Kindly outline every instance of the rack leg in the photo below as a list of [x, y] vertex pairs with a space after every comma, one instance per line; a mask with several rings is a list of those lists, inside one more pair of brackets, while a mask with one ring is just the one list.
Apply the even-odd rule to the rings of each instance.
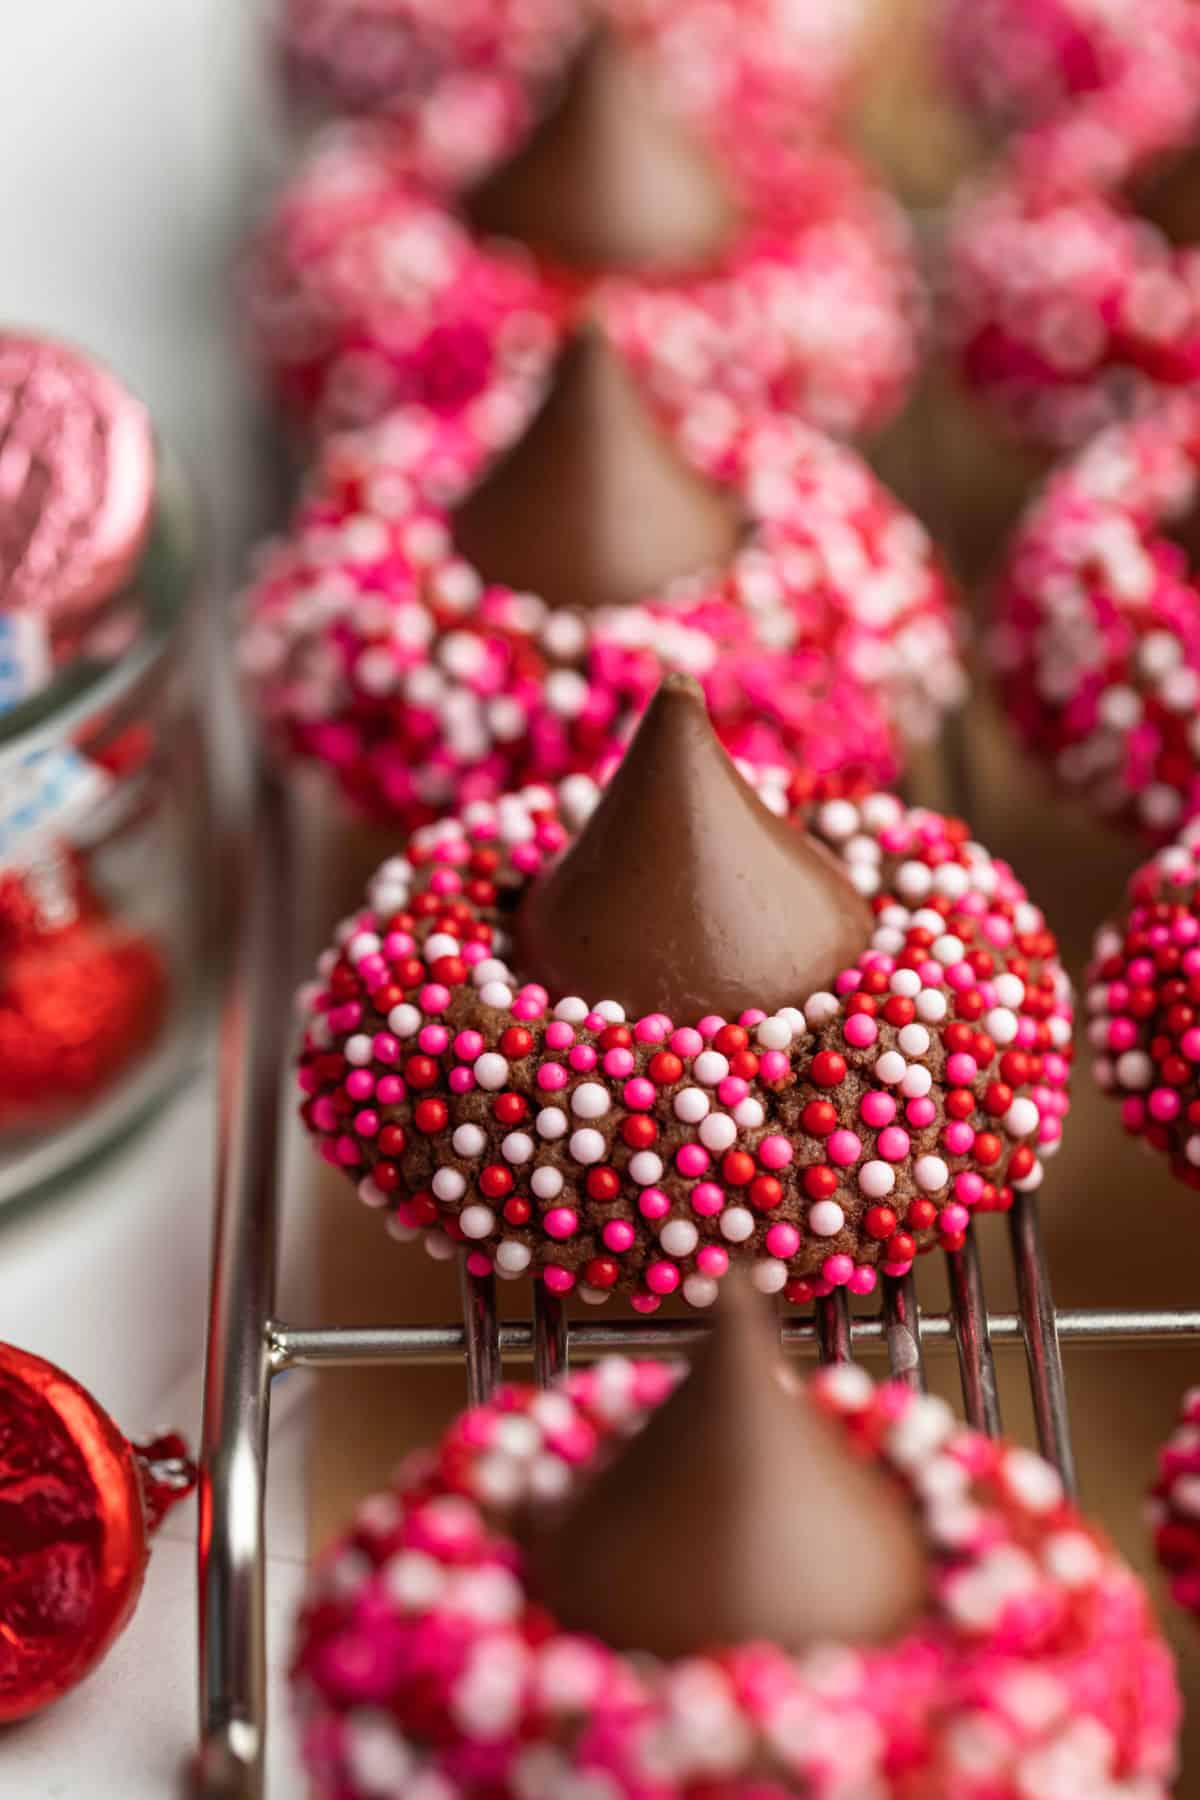
[[967, 1421], [975, 1429], [994, 1437], [1002, 1431], [997, 1379], [976, 1240], [969, 1231], [963, 1250], [947, 1253], [952, 1319]]
[[291, 1011], [287, 997], [290, 969], [288, 836], [282, 796], [266, 777], [259, 779], [255, 808], [240, 856], [242, 931], [224, 1002], [219, 1086], [219, 1157], [212, 1262], [201, 1454], [199, 1552], [200, 1751], [194, 1774], [195, 1791], [207, 1800], [257, 1800], [262, 1793], [266, 1695], [264, 1509], [270, 1382], [268, 1323], [274, 1310], [277, 1236], [276, 1170], [279, 1139], [279, 1080]]
[[534, 1370], [537, 1386], [544, 1387], [566, 1372], [568, 1365], [568, 1346], [566, 1314], [562, 1301], [548, 1292], [543, 1282], [534, 1283], [533, 1298]]
[[853, 1361], [848, 1297], [845, 1289], [840, 1287], [814, 1303], [815, 1318], [821, 1363], [847, 1363]]
[[1037, 1201], [1033, 1194], [1017, 1194], [1010, 1217], [1010, 1229], [1018, 1289], [1019, 1308], [1032, 1389], [1039, 1442], [1043, 1454], [1057, 1467], [1069, 1496], [1076, 1497], [1078, 1485], [1070, 1434], [1063, 1368], [1053, 1299], [1038, 1227]]
[[922, 1352], [920, 1314], [916, 1299], [914, 1277], [910, 1274], [899, 1278], [883, 1277], [883, 1316], [886, 1332], [891, 1378], [903, 1382], [918, 1392], [924, 1392], [927, 1386]]
[[483, 1404], [489, 1400], [499, 1380], [501, 1364], [496, 1306], [496, 1279], [494, 1275], [474, 1276], [468, 1272], [465, 1255], [459, 1263], [466, 1350], [468, 1400], [471, 1406]]

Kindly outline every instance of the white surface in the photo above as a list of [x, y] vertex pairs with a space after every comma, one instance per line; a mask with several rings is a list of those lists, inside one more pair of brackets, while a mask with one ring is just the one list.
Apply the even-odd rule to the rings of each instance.
[[[228, 266], [270, 146], [256, 5], [246, 0], [10, 0], [3, 8], [3, 104], [0, 117], [0, 316], [75, 338], [101, 354], [139, 390], [198, 478], [213, 528], [213, 604], [223, 604], [258, 503], [243, 385], [229, 342]], [[0, 1216], [0, 1334], [62, 1363], [95, 1391], [132, 1435], [169, 1421], [196, 1431], [207, 1266], [213, 1113], [206, 1073], [140, 1137], [47, 1204]], [[168, 1523], [135, 1622], [100, 1672], [49, 1715], [6, 1734], [0, 1752], [2, 1800], [142, 1800], [173, 1793], [196, 1726], [193, 1508]], [[291, 1611], [303, 1554], [302, 1392], [294, 1385], [280, 1393], [271, 1488], [269, 1593], [273, 1625]], [[270, 1791], [290, 1798], [301, 1791], [288, 1757], [290, 1736], [275, 1704]]]

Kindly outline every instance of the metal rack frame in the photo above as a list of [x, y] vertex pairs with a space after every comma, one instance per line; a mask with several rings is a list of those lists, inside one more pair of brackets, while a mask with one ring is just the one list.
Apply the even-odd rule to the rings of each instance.
[[[242, 930], [224, 1006], [220, 1082], [220, 1138], [207, 1352], [198, 1538], [200, 1737], [194, 1790], [208, 1800], [257, 1800], [263, 1794], [266, 1696], [264, 1512], [271, 1382], [287, 1369], [372, 1364], [464, 1364], [469, 1398], [474, 1403], [488, 1396], [505, 1362], [531, 1363], [542, 1385], [564, 1369], [571, 1354], [591, 1356], [614, 1350], [658, 1354], [687, 1350], [707, 1328], [687, 1320], [568, 1322], [561, 1304], [535, 1285], [530, 1323], [498, 1323], [494, 1279], [462, 1275], [462, 1320], [445, 1326], [346, 1327], [296, 1324], [276, 1318], [280, 1080], [289, 1041], [291, 847], [286, 801], [270, 774], [259, 772], [252, 822], [241, 856]], [[994, 1436], [1001, 1425], [993, 1348], [1024, 1344], [1039, 1443], [1073, 1493], [1076, 1487], [1060, 1342], [1167, 1341], [1200, 1336], [1200, 1310], [1055, 1310], [1040, 1240], [1036, 1198], [1022, 1194], [1008, 1218], [1018, 1298], [1017, 1313], [988, 1314], [975, 1242], [947, 1256], [950, 1309], [922, 1315], [911, 1276], [884, 1282], [877, 1314], [851, 1317], [844, 1290], [816, 1303], [812, 1318], [780, 1314], [783, 1349], [843, 1361], [860, 1349], [885, 1350], [892, 1376], [923, 1389], [926, 1354], [956, 1350], [967, 1421]]]

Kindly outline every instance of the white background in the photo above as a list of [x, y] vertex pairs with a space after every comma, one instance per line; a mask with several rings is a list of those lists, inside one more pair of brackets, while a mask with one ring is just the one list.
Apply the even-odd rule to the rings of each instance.
[[[160, 426], [191, 464], [207, 509], [212, 563], [207, 604], [226, 607], [258, 499], [244, 386], [231, 341], [229, 262], [263, 186], [275, 140], [256, 0], [3, 0], [0, 23], [0, 322], [47, 328], [95, 349], [148, 400]], [[132, 1436], [171, 1421], [196, 1429], [208, 1250], [213, 1121], [207, 1068], [145, 1135], [46, 1203], [0, 1216], [0, 1336], [57, 1360], [94, 1390]], [[193, 1507], [168, 1522], [135, 1622], [98, 1675], [40, 1719], [0, 1737], [0, 1795], [5, 1800], [134, 1800], [176, 1792], [195, 1721]], [[283, 1406], [273, 1477], [270, 1607], [275, 1618], [290, 1610], [304, 1553], [298, 1408]], [[301, 1789], [286, 1760], [289, 1734], [276, 1706], [272, 1793], [291, 1796]]]

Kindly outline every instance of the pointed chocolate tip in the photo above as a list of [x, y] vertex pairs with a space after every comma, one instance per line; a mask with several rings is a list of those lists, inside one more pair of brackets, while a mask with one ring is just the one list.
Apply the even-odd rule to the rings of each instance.
[[562, 351], [548, 398], [522, 438], [458, 509], [454, 528], [457, 547], [489, 579], [539, 596], [550, 605], [584, 611], [642, 601], [676, 580], [731, 561], [743, 533], [742, 513], [733, 498], [693, 470], [655, 422], [620, 357], [595, 325], [585, 325]]
[[770, 1312], [744, 1281], [725, 1280], [715, 1328], [695, 1358], [691, 1372], [622, 1455], [591, 1483], [554, 1527], [529, 1538], [530, 1568], [540, 1596], [566, 1628], [596, 1636], [616, 1649], [680, 1658], [713, 1647], [765, 1640], [794, 1651], [824, 1641], [879, 1643], [895, 1639], [920, 1613], [927, 1600], [927, 1557], [909, 1504], [888, 1474], [854, 1456], [837, 1429], [785, 1385]]
[[723, 250], [735, 227], [734, 207], [715, 163], [664, 110], [641, 68], [610, 30], [599, 29], [577, 59], [559, 103], [520, 152], [483, 182], [467, 200], [467, 213], [477, 230], [516, 239], [566, 266], [581, 269], [610, 268], [685, 269], [709, 262]]
[[561, 858], [528, 888], [514, 919], [515, 960], [522, 979], [541, 982], [553, 996], [618, 1001], [632, 1018], [660, 1011], [682, 1026], [714, 1013], [734, 1021], [750, 1007], [773, 1012], [829, 988], [840, 970], [855, 963], [871, 937], [871, 912], [832, 854], [800, 828], [772, 814], [737, 770], [712, 729], [699, 685], [687, 677], [670, 676], [661, 684], [612, 780], [583, 831]]

